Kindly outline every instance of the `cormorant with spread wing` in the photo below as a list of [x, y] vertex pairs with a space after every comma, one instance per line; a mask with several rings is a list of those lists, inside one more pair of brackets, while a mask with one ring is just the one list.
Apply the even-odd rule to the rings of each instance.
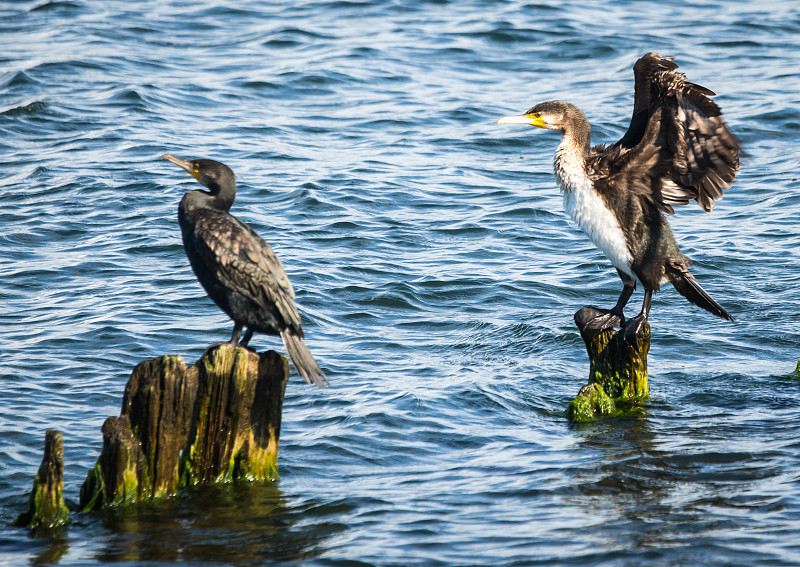
[[[231, 169], [219, 162], [207, 159], [185, 160], [166, 153], [163, 158], [179, 166], [200, 182], [209, 191], [195, 190], [187, 192], [180, 202], [178, 216], [185, 251], [195, 275], [208, 295], [235, 323], [230, 344], [246, 347], [254, 332], [280, 336], [297, 371], [308, 382], [323, 387], [328, 383], [326, 377], [302, 341], [303, 335], [300, 316], [294, 301], [294, 291], [281, 263], [269, 245], [246, 224], [229, 213], [236, 194], [235, 178]], [[243, 327], [248, 329], [240, 342]]]
[[[621, 140], [609, 146], [590, 146], [590, 125], [584, 114], [574, 105], [559, 100], [539, 103], [522, 115], [500, 118], [498, 124], [527, 124], [546, 129], [562, 131], [562, 139], [555, 153], [554, 171], [563, 193], [565, 210], [592, 241], [611, 261], [621, 277], [624, 287], [616, 305], [590, 321], [587, 327], [599, 330], [622, 325], [626, 337], [633, 338], [648, 317], [653, 293], [666, 281], [691, 302], [715, 315], [732, 321], [733, 317], [706, 293], [688, 270], [689, 259], [681, 253], [664, 215], [674, 213], [673, 206], [687, 204], [694, 199], [707, 212], [731, 185], [738, 171], [740, 146], [723, 121], [719, 107], [709, 97], [716, 93], [688, 81], [672, 60], [649, 52], [634, 64], [635, 88], [633, 114], [629, 128]], [[626, 323], [623, 311], [639, 281], [645, 290], [641, 313]]]

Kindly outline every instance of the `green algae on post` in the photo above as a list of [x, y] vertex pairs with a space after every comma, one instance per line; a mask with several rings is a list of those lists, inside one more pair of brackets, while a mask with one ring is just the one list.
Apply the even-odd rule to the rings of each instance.
[[140, 363], [134, 370], [125, 390], [120, 417], [109, 417], [103, 425], [103, 447], [100, 457], [81, 488], [80, 510], [88, 511], [171, 496], [187, 485], [244, 478], [266, 480], [277, 478], [277, 459], [283, 398], [289, 375], [288, 360], [272, 351], [260, 354], [225, 343], [209, 348], [195, 365], [187, 367], [179, 356], [164, 356]]
[[595, 382], [582, 387], [575, 399], [570, 402], [567, 409], [566, 415], [569, 420], [575, 422], [584, 422], [593, 421], [602, 417], [611, 417], [621, 415], [622, 411], [617, 409], [614, 399], [608, 396], [600, 383]]
[[31, 528], [53, 528], [67, 524], [69, 520], [69, 512], [64, 502], [63, 495], [63, 437], [61, 433], [53, 429], [47, 429], [45, 437], [45, 446], [43, 459], [33, 483], [33, 487], [30, 494], [28, 511], [19, 515], [15, 522], [16, 526]]
[[196, 417], [193, 421], [187, 444], [181, 459], [180, 471], [181, 485], [186, 485], [246, 478], [253, 480], [269, 480], [277, 478], [277, 459], [283, 398], [289, 374], [288, 361], [278, 353], [269, 352], [258, 355], [243, 348], [223, 344], [209, 352], [198, 364], [200, 375], [195, 411]]
[[645, 322], [639, 330], [634, 340], [626, 340], [623, 334], [611, 329], [599, 331], [586, 328], [586, 323], [597, 315], [597, 309], [586, 307], [575, 313], [575, 321], [580, 331], [586, 347], [590, 364], [588, 385], [583, 387], [576, 398], [569, 404], [566, 414], [568, 419], [577, 422], [591, 421], [603, 417], [624, 415], [623, 408], [646, 402], [649, 393], [647, 378], [647, 355], [650, 347], [651, 333], [649, 322]]

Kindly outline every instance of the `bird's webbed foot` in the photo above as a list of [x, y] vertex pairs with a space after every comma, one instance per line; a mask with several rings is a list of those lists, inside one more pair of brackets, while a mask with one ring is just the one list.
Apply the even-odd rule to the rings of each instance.
[[625, 323], [625, 318], [621, 310], [612, 309], [610, 310], [595, 308], [598, 314], [588, 321], [585, 326], [585, 329], [590, 331], [599, 332], [616, 327], [622, 327]]
[[233, 347], [243, 346], [247, 348], [247, 343], [253, 335], [252, 331], [248, 329], [243, 340], [240, 342], [241, 333], [243, 325], [239, 323], [235, 323], [231, 338], [229, 341], [222, 341], [214, 343], [208, 346], [201, 357], [201, 359], [207, 355], [210, 351], [222, 345], [229, 345]]
[[643, 313], [640, 314], [628, 320], [622, 327], [621, 331], [626, 342], [634, 346], [638, 346], [638, 335], [643, 326], [647, 321], [647, 316]]
[[639, 346], [638, 335], [643, 326], [648, 320], [653, 292], [652, 289], [646, 288], [641, 312], [636, 316], [629, 320], [623, 327], [621, 332], [624, 334], [624, 340], [638, 350]]
[[589, 306], [585, 306], [575, 313], [574, 319], [581, 332], [587, 331], [594, 333], [599, 333], [605, 330], [624, 324], [625, 319], [620, 310], [615, 309], [607, 310]]

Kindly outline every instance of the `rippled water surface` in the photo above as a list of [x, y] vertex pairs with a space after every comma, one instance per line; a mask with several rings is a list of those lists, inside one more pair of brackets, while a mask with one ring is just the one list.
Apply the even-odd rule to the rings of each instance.
[[[259, 2], [68, 1], [0, 3], [0, 187], [0, 323], [0, 564], [157, 563], [359, 565], [800, 565], [800, 378], [793, 372], [799, 355], [800, 150], [799, 7], [796, 1], [623, 2], [390, 0]], [[68, 529], [38, 537], [9, 525], [25, 506], [47, 427], [65, 432], [65, 493], [71, 502], [100, 451], [102, 420], [118, 413], [125, 382], [137, 361], [174, 352], [193, 362], [209, 343], [228, 338], [232, 325], [196, 284], [182, 249], [175, 211], [181, 194], [197, 183], [158, 156], [165, 153], [222, 160], [238, 174], [239, 194], [233, 210], [273, 244], [295, 285], [309, 345], [333, 385], [320, 391], [293, 375], [286, 393], [278, 482], [265, 486], [210, 487], [125, 513], [73, 515]], [[715, 90], [729, 124], [748, 152], [737, 181], [710, 215], [688, 206], [670, 220], [701, 284], [738, 319], [732, 325], [699, 310], [666, 287], [653, 301], [649, 404], [641, 417], [571, 427], [562, 412], [589, 375], [587, 359], [571, 315], [585, 304], [613, 305], [621, 286], [610, 264], [566, 218], [550, 169], [558, 134], [494, 123], [550, 97], [571, 100], [588, 114], [596, 143], [615, 141], [623, 134], [632, 104], [632, 63], [647, 50], [674, 56], [690, 79]], [[284, 349], [273, 337], [256, 336], [254, 347]]]

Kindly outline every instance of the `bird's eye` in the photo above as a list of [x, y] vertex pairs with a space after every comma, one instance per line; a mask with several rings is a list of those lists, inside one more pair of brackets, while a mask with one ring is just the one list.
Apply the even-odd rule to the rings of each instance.
[[197, 163], [193, 163], [193, 168], [194, 172], [199, 172], [199, 164]]

